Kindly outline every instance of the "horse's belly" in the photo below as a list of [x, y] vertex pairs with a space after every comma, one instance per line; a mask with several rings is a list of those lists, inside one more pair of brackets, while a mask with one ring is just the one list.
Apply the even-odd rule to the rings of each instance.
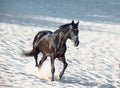
[[39, 48], [40, 52], [41, 52], [46, 55], [49, 56], [51, 56], [55, 51], [54, 46], [53, 48], [53, 44], [52, 46], [49, 42], [45, 41], [41, 41], [39, 44]]

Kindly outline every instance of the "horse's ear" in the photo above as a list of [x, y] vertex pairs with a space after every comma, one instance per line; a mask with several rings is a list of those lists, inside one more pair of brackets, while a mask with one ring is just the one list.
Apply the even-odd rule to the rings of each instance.
[[76, 24], [78, 25], [79, 24], [79, 20]]
[[71, 24], [74, 24], [74, 20], [72, 20]]

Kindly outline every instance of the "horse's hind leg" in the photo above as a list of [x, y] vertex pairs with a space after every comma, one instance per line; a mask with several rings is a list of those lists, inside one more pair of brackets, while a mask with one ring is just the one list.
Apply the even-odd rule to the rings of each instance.
[[34, 57], [36, 65], [34, 66], [38, 67], [38, 60], [37, 62], [39, 50], [35, 48], [33, 52], [34, 52], [33, 55], [34, 53]]
[[62, 71], [61, 71], [59, 76], [60, 78], [61, 79], [64, 73], [64, 72], [66, 69], [68, 65], [66, 61], [65, 56], [61, 57], [58, 58], [58, 59], [63, 62], [64, 66]]
[[40, 69], [43, 63], [47, 58], [46, 54], [45, 56], [44, 54], [42, 58], [39, 62], [39, 66], [38, 66]]
[[53, 56], [55, 55], [51, 56], [51, 68], [52, 76], [51, 81], [54, 81], [54, 77], [55, 67], [54, 63], [55, 57]]

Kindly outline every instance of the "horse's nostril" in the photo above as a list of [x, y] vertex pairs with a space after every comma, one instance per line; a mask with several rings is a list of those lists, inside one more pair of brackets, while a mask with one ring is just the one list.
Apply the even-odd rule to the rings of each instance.
[[75, 46], [78, 46], [79, 45], [79, 41], [75, 41]]

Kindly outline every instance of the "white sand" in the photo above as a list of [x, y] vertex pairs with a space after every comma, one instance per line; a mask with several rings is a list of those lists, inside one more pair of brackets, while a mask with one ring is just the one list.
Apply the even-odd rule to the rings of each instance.
[[[69, 18], [57, 17], [48, 16], [26, 15], [19, 15], [3, 14], [1, 13], [2, 18], [0, 18], [3, 21], [0, 21], [0, 88], [119, 88], [120, 86], [120, 31], [120, 24], [108, 23], [101, 22], [99, 23], [97, 22], [83, 21], [76, 18], [76, 21], [80, 20], [79, 30], [80, 28], [79, 37], [80, 41], [80, 45], [78, 47], [74, 47], [73, 43], [69, 40], [67, 42], [67, 48], [66, 57], [68, 64], [68, 68], [67, 68], [63, 77], [60, 81], [58, 77], [58, 76], [63, 66], [61, 62], [59, 62], [56, 58], [55, 65], [56, 69], [55, 78], [56, 81], [52, 82], [50, 80], [51, 76], [50, 65], [49, 57], [43, 65], [40, 71], [35, 66], [35, 62], [33, 57], [24, 57], [20, 55], [24, 51], [28, 51], [32, 49], [32, 42], [34, 37], [38, 31], [45, 30], [49, 30], [53, 31], [57, 29], [61, 24], [64, 24], [70, 22], [72, 18], [68, 19]], [[40, 59], [41, 58], [41, 54], [40, 53], [39, 58]], [[38, 25], [39, 22], [42, 25]]]

